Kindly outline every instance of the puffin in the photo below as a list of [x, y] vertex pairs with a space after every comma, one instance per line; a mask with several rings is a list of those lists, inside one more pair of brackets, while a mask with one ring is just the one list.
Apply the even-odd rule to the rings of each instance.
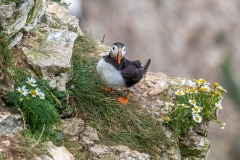
[[123, 105], [124, 105], [129, 101], [130, 93], [130, 88], [134, 86], [136, 84], [143, 78], [147, 71], [151, 61], [151, 59], [148, 60], [144, 66], [142, 66], [140, 61], [138, 60], [132, 60], [134, 61], [129, 60], [124, 57], [126, 53], [126, 48], [124, 44], [120, 42], [116, 42], [111, 47], [108, 55], [102, 57], [98, 62], [96, 66], [96, 69], [97, 73], [101, 80], [107, 87], [104, 87], [103, 89], [110, 92], [113, 92], [113, 89], [117, 89], [119, 88], [123, 89], [127, 89], [127, 97], [118, 96], [118, 101]]

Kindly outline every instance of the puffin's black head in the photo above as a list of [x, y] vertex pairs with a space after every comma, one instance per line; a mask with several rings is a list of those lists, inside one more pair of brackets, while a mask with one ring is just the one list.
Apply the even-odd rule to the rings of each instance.
[[109, 54], [113, 59], [117, 60], [118, 64], [120, 64], [121, 60], [124, 56], [126, 52], [126, 48], [124, 44], [120, 42], [117, 42], [113, 44], [110, 50]]

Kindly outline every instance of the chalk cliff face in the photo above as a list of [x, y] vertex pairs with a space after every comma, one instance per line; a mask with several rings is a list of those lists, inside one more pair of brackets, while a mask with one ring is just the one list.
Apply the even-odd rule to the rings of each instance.
[[[2, 35], [11, 40], [10, 48], [15, 47], [19, 48], [25, 57], [28, 65], [36, 76], [50, 81], [50, 87], [57, 87], [62, 91], [66, 90], [66, 84], [71, 78], [72, 74], [71, 70], [72, 66], [71, 61], [73, 45], [76, 38], [83, 34], [78, 24], [78, 19], [67, 12], [67, 9], [57, 3], [44, 0], [25, 0], [20, 3], [11, 2], [11, 3], [1, 0], [0, 3], [0, 29]], [[135, 99], [139, 101], [142, 108], [147, 110], [150, 115], [157, 121], [162, 121], [166, 107], [165, 102], [172, 101], [172, 96], [176, 89], [183, 87], [187, 80], [183, 78], [173, 78], [169, 77], [163, 73], [155, 73], [149, 72], [143, 80], [134, 88], [133, 92]], [[96, 130], [85, 125], [83, 120], [75, 118], [63, 120], [61, 128], [64, 134], [69, 134], [78, 142], [84, 146], [96, 159], [104, 159], [108, 158], [115, 159], [138, 159], [147, 160], [151, 158], [151, 155], [133, 150], [126, 146], [108, 146], [101, 144]], [[175, 138], [170, 130], [165, 129], [166, 144], [159, 144], [160, 159], [204, 159], [209, 151], [210, 143], [205, 136], [194, 132], [178, 139]], [[22, 130], [23, 124], [18, 116], [1, 109], [0, 116], [0, 131], [1, 135], [9, 136], [9, 134], [13, 135]], [[60, 148], [55, 146], [50, 142], [47, 146], [52, 158], [48, 157], [50, 159], [58, 159], [56, 152], [63, 154], [70, 159], [75, 159], [64, 147]], [[98, 58], [102, 55], [108, 54], [110, 48], [97, 41], [97, 50], [94, 56]], [[5, 145], [0, 146], [0, 153], [8, 150]], [[0, 136], [0, 145], [4, 141]], [[43, 159], [47, 156], [37, 158]]]

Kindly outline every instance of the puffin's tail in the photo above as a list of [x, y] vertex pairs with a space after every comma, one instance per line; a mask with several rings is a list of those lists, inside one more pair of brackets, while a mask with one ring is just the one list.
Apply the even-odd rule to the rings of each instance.
[[146, 73], [151, 62], [151, 59], [149, 59], [146, 63], [143, 68], [143, 74], [147, 74]]

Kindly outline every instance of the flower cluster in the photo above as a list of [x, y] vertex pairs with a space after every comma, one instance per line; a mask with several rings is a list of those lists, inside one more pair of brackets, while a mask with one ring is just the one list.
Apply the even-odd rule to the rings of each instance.
[[41, 92], [39, 88], [37, 88], [36, 80], [35, 79], [31, 77], [32, 78], [28, 78], [26, 82], [27, 86], [28, 84], [28, 88], [27, 89], [26, 85], [21, 86], [23, 87], [19, 87], [16, 89], [21, 95], [19, 96], [26, 96], [31, 95], [33, 97], [37, 97], [37, 96], [41, 99], [45, 99], [45, 94], [42, 92]]
[[[227, 91], [221, 86], [216, 82], [213, 84], [213, 88], [210, 88], [210, 83], [207, 83], [206, 80], [205, 80], [201, 78], [193, 81], [189, 80], [186, 83], [185, 87], [175, 92], [176, 97], [174, 105], [175, 108], [170, 112], [168, 116], [170, 117], [167, 122], [171, 119], [173, 121], [175, 120], [179, 122], [181, 118], [184, 124], [183, 125], [189, 124], [190, 125], [186, 127], [189, 127], [195, 125], [195, 124], [204, 122], [213, 121], [219, 123], [219, 124], [222, 130], [225, 126], [225, 123], [220, 123], [220, 121], [218, 118], [218, 110], [222, 109], [222, 98], [223, 100], [222, 94]], [[165, 123], [167, 118], [167, 116], [163, 118]], [[184, 123], [188, 120], [191, 121], [188, 123]]]

